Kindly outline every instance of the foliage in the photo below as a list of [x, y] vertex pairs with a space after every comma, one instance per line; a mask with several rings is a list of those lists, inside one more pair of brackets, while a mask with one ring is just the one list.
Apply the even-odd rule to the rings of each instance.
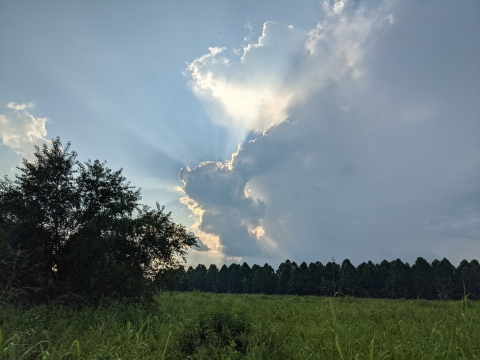
[[2, 286], [2, 298], [6, 300], [41, 302], [51, 299], [78, 299], [97, 302], [104, 298], [135, 298], [151, 296], [154, 290], [171, 278], [170, 273], [178, 268], [189, 247], [196, 244], [196, 238], [182, 226], [174, 223], [170, 214], [157, 204], [157, 209], [139, 205], [140, 191], [130, 185], [122, 174], [122, 170], [113, 171], [97, 160], [79, 163], [76, 152], [70, 150], [70, 142], [64, 147], [58, 137], [52, 141], [52, 146], [36, 147], [34, 163], [24, 160], [14, 181], [6, 177], [0, 183], [0, 278]]
[[182, 351], [188, 355], [192, 355], [201, 351], [204, 353], [213, 355], [217, 349], [222, 348], [229, 347], [236, 352], [246, 353], [247, 347], [247, 336], [250, 330], [250, 323], [244, 316], [233, 312], [231, 306], [222, 306], [200, 312], [200, 316], [184, 327], [180, 343]]
[[[2, 337], [0, 341], [0, 359], [43, 359], [47, 360], [66, 359], [193, 359], [339, 359], [341, 351], [344, 359], [475, 359], [480, 357], [480, 303], [467, 300], [449, 301], [362, 299], [347, 297], [329, 297], [261, 295], [230, 295], [193, 292], [189, 293], [162, 293], [157, 299], [156, 306], [145, 307], [118, 302], [105, 307], [85, 307], [79, 310], [63, 306], [38, 306], [27, 309], [4, 305], [0, 307], [0, 326]], [[189, 355], [183, 350], [185, 335], [196, 330], [202, 319], [210, 340], [204, 342]], [[221, 338], [222, 330], [216, 330], [218, 324], [246, 326], [239, 336], [244, 347], [239, 347], [231, 342], [232, 337]], [[208, 346], [219, 341], [225, 345], [230, 340], [227, 346]]]

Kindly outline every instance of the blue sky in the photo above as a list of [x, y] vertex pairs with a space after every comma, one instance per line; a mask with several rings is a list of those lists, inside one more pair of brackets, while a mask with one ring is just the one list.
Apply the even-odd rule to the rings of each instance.
[[480, 46], [478, 41], [480, 10], [479, 2], [429, 1], [416, 2], [372, 1], [201, 1], [142, 2], [127, 1], [41, 2], [0, 0], [0, 172], [11, 176], [23, 157], [30, 158], [34, 147], [58, 135], [79, 153], [79, 159], [104, 159], [112, 169], [124, 168], [125, 177], [142, 190], [144, 204], [164, 203], [175, 219], [197, 232], [203, 246], [190, 252], [188, 264], [241, 261], [276, 264], [288, 258], [298, 262], [349, 258], [354, 263], [397, 259], [412, 262], [420, 255], [430, 260], [446, 257], [455, 263], [480, 257]]

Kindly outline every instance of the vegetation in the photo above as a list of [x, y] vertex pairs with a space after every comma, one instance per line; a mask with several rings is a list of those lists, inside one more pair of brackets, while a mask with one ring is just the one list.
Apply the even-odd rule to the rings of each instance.
[[458, 301], [397, 300], [299, 296], [217, 294], [193, 292], [189, 293], [164, 293], [159, 296], [155, 306], [146, 307], [118, 303], [105, 307], [74, 309], [62, 306], [50, 307], [43, 305], [24, 310], [9, 305], [0, 307], [0, 326], [3, 337], [0, 341], [0, 359], [76, 359], [286, 359], [475, 359], [480, 357], [480, 302]]
[[445, 257], [442, 261], [435, 260], [430, 264], [420, 256], [412, 266], [398, 259], [391, 262], [385, 260], [376, 265], [370, 261], [355, 268], [347, 258], [340, 265], [333, 261], [324, 265], [319, 262], [307, 264], [303, 262], [299, 267], [295, 262], [285, 261], [276, 271], [266, 263], [262, 268], [258, 265], [238, 264], [224, 265], [219, 269], [213, 264], [207, 269], [202, 263], [195, 268], [191, 267], [186, 271], [182, 268], [178, 269], [179, 280], [177, 284], [177, 291], [202, 291], [219, 293], [284, 294], [294, 295], [345, 296], [380, 298], [431, 299], [462, 299], [465, 295], [470, 299], [480, 299], [480, 263], [476, 260], [469, 261], [463, 260], [456, 269]]
[[58, 138], [53, 140], [51, 147], [36, 148], [35, 161], [31, 163], [24, 158], [20, 172], [13, 181], [7, 177], [0, 181], [0, 297], [7, 301], [38, 303], [54, 300], [68, 302], [98, 302], [105, 298], [115, 299], [128, 298], [132, 299], [149, 298], [162, 286], [173, 280], [171, 273], [177, 270], [189, 247], [196, 244], [196, 238], [182, 226], [174, 223], [161, 206], [153, 209], [140, 205], [140, 191], [131, 186], [122, 175], [122, 170], [112, 171], [98, 160], [82, 163], [76, 160], [77, 154], [69, 149], [69, 142], [64, 148]]

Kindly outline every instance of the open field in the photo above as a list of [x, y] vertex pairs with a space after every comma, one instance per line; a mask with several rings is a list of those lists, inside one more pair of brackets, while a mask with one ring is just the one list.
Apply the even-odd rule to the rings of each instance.
[[249, 295], [223, 295], [195, 292], [158, 295], [158, 305], [149, 308], [120, 304], [98, 309], [73, 310], [65, 307], [38, 307], [27, 310], [2, 306], [0, 314], [0, 326], [2, 333], [0, 349], [2, 359], [183, 359], [401, 359], [480, 359], [480, 302], [464, 301], [388, 300], [341, 298]]

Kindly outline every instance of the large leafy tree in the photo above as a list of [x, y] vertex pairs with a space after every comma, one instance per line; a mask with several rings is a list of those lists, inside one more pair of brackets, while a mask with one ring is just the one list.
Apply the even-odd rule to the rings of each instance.
[[156, 210], [140, 205], [140, 191], [131, 186], [122, 174], [122, 170], [113, 171], [97, 160], [79, 163], [76, 152], [70, 150], [70, 144], [63, 145], [57, 137], [50, 146], [36, 147], [35, 161], [31, 162], [24, 159], [19, 173], [13, 181], [7, 177], [0, 181], [0, 232], [2, 239], [0, 258], [2, 264], [11, 263], [12, 259], [22, 264], [22, 272], [7, 274], [8, 266], [0, 267], [0, 279], [11, 279], [22, 288], [31, 290], [26, 292], [27, 298], [39, 300], [72, 294], [78, 298], [94, 300], [104, 297], [130, 297], [147, 296], [161, 285], [165, 285], [184, 259], [188, 248], [196, 244], [196, 238], [182, 226], [173, 222], [170, 214], [157, 204]]

